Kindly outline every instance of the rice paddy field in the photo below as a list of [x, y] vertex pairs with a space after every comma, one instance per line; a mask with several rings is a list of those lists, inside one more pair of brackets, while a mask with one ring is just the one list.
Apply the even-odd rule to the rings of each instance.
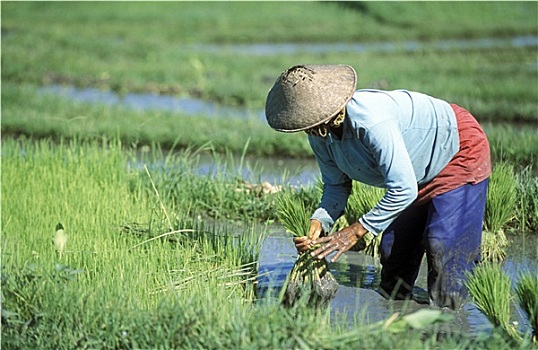
[[[320, 197], [317, 182], [293, 187], [285, 170], [277, 183], [262, 184], [265, 169], [255, 161], [279, 156], [281, 169], [313, 158], [304, 135], [274, 133], [260, 117], [268, 90], [281, 71], [296, 63], [343, 63], [353, 65], [359, 73], [359, 87], [418, 90], [467, 107], [483, 125], [491, 144], [494, 167], [484, 224], [485, 254], [498, 268], [506, 258], [506, 244], [535, 238], [538, 231], [538, 183], [536, 161], [538, 150], [538, 2], [1, 2], [2, 59], [1, 242], [2, 349], [147, 349], [151, 348], [204, 349], [492, 349], [536, 348], [532, 332], [538, 299], [533, 275], [492, 288], [488, 296], [486, 284], [499, 272], [495, 268], [471, 281], [476, 303], [492, 325], [486, 332], [446, 331], [451, 314], [437, 309], [407, 310], [395, 307], [386, 318], [369, 322], [355, 314], [360, 302], [350, 299], [344, 314], [303, 304], [285, 308], [275, 298], [262, 295], [256, 285], [266, 272], [260, 270], [260, 255], [268, 238], [276, 232], [286, 232], [276, 213], [282, 189], [297, 191], [296, 197], [309, 212]], [[187, 99], [217, 107], [216, 115], [191, 109], [134, 108], [118, 102], [132, 95], [156, 98]], [[117, 96], [111, 103], [93, 98], [79, 100], [57, 93], [59, 88]], [[380, 194], [358, 186], [353, 211], [359, 212]], [[513, 327], [515, 303], [527, 311], [528, 328]], [[493, 308], [502, 314], [489, 315], [488, 300], [500, 300]], [[207, 171], [201, 160], [209, 158], [214, 171]], [[231, 108], [242, 116], [218, 113]]]

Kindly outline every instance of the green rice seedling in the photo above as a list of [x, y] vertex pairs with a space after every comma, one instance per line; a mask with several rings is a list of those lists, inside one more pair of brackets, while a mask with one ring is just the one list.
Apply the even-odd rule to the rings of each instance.
[[[314, 258], [308, 253], [320, 247], [316, 245], [304, 253], [299, 255], [292, 269], [289, 274], [285, 285], [283, 289], [282, 299], [283, 305], [290, 306], [296, 305], [301, 300], [314, 307], [321, 307], [326, 306], [335, 294], [338, 288], [338, 283], [330, 271], [326, 260]], [[303, 201], [297, 198], [294, 190], [288, 188], [282, 191], [279, 195], [277, 201], [277, 215], [279, 220], [290, 233], [295, 237], [307, 236], [310, 226], [310, 219], [309, 212], [306, 211]]]
[[[2, 225], [2, 348], [100, 348], [105, 343], [111, 347], [121, 347], [123, 327], [132, 336], [143, 337], [156, 334], [143, 329], [131, 330], [132, 314], [154, 312], [157, 305], [173, 295], [179, 305], [194, 297], [196, 303], [203, 304], [224, 321], [237, 304], [247, 304], [254, 300], [253, 287], [260, 241], [263, 237], [257, 228], [225, 231], [218, 223], [211, 227], [203, 227], [194, 219], [175, 210], [180, 206], [173, 206], [163, 197], [155, 202], [156, 193], [150, 186], [147, 190], [143, 183], [149, 179], [144, 170], [131, 172], [119, 143], [85, 142], [18, 141], [2, 140]], [[53, 241], [57, 222], [62, 222], [69, 239], [60, 256]], [[163, 335], [147, 338], [157, 344], [163, 340]], [[184, 281], [193, 276], [192, 280], [176, 289], [177, 281]], [[139, 224], [124, 224], [118, 233], [118, 225], [123, 222]], [[155, 181], [155, 188], [161, 193], [159, 183]], [[87, 338], [78, 339], [84, 333]]]
[[516, 288], [515, 290], [518, 302], [521, 307], [526, 313], [533, 331], [533, 340], [536, 344], [538, 341], [538, 276], [527, 273], [520, 275], [520, 278], [516, 284]]
[[493, 325], [500, 328], [510, 338], [519, 341], [522, 339], [518, 331], [510, 321], [511, 313], [511, 283], [510, 278], [502, 269], [501, 265], [496, 263], [486, 262], [476, 267], [473, 272], [467, 274], [466, 285], [470, 294], [479, 310], [488, 318]]
[[[345, 222], [348, 223], [356, 222], [359, 218], [375, 206], [385, 193], [384, 189], [366, 185], [358, 182], [353, 182], [353, 190], [348, 200], [345, 212]], [[369, 232], [352, 248], [357, 251], [362, 251], [366, 254], [374, 257], [378, 257], [379, 253], [378, 249], [381, 241], [382, 233], [376, 236]]]
[[494, 261], [502, 261], [505, 257], [504, 249], [507, 244], [504, 228], [514, 217], [514, 212], [517, 199], [517, 191], [513, 165], [502, 162], [494, 166], [489, 182], [489, 187], [486, 200], [486, 205], [484, 219], [484, 226], [486, 233], [483, 234], [482, 255], [483, 259]]
[[484, 222], [486, 230], [494, 233], [502, 231], [506, 224], [513, 220], [515, 206], [517, 199], [517, 191], [514, 170], [514, 166], [505, 162], [501, 162], [494, 166], [489, 182], [489, 188], [487, 196]]
[[[191, 215], [202, 215], [217, 219], [223, 219], [240, 220], [244, 222], [259, 221], [276, 218], [273, 208], [276, 204], [274, 194], [280, 190], [280, 186], [273, 185], [266, 182], [260, 182], [258, 176], [260, 172], [256, 165], [252, 166], [242, 157], [237, 165], [232, 154], [222, 155], [214, 151], [211, 147], [195, 149], [191, 147], [168, 155], [163, 168], [151, 173], [154, 184], [146, 180], [147, 187], [150, 193], [154, 193], [154, 186], [158, 187], [162, 198], [170, 202], [180, 210]], [[243, 168], [248, 168], [250, 176], [245, 178], [242, 173]], [[201, 160], [210, 160], [210, 166], [201, 165]], [[147, 161], [155, 164], [155, 160], [149, 159]], [[199, 173], [200, 169], [208, 173]]]
[[488, 231], [483, 231], [482, 233], [481, 254], [481, 258], [483, 261], [500, 262], [505, 260], [506, 256], [506, 248], [508, 245], [508, 240], [504, 232], [502, 231], [495, 233]]
[[517, 230], [524, 232], [538, 232], [538, 177], [533, 174], [533, 167], [527, 167], [521, 172], [516, 175], [517, 191], [518, 201], [516, 211]]

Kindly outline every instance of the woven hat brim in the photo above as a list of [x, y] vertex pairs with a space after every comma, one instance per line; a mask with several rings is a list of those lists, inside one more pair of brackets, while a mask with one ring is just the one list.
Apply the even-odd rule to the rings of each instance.
[[285, 132], [295, 132], [305, 130], [324, 123], [328, 121], [344, 108], [355, 92], [357, 81], [357, 74], [351, 66], [345, 65], [300, 65], [289, 68], [281, 74], [269, 92], [266, 100], [265, 113], [268, 124], [275, 130]]

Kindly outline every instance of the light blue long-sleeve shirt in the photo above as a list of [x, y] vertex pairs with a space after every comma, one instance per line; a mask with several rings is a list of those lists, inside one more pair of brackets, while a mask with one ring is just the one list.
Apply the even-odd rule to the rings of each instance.
[[311, 218], [319, 220], [327, 232], [336, 220], [342, 215], [351, 191], [351, 180], [388, 189], [377, 205], [359, 219], [362, 225], [370, 232], [378, 234], [385, 230], [396, 217], [416, 199], [419, 185], [429, 182], [445, 167], [459, 149], [459, 139], [456, 118], [451, 106], [446, 102], [421, 93], [402, 90], [391, 91], [369, 90], [357, 90], [346, 106], [348, 116], [344, 121], [342, 139], [330, 132], [326, 137], [309, 136], [309, 141], [317, 160], [321, 172], [323, 184], [323, 195], [319, 206]]

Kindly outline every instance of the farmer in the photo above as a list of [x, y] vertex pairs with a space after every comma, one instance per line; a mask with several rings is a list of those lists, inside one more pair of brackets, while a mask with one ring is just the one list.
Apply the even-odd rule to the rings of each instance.
[[[323, 184], [323, 192], [320, 204], [311, 217], [311, 224], [308, 236], [294, 239], [297, 250], [302, 253], [318, 243], [322, 246], [312, 252], [312, 256], [322, 259], [334, 252], [333, 263], [354, 245], [368, 232], [378, 235], [382, 233], [380, 249], [382, 266], [380, 292], [385, 298], [398, 299], [413, 298], [412, 291], [425, 252], [428, 265], [428, 292], [431, 305], [455, 309], [460, 307], [467, 296], [464, 280], [466, 272], [471, 271], [480, 257], [480, 247], [488, 181], [491, 170], [489, 145], [485, 134], [473, 116], [463, 108], [421, 93], [403, 90], [387, 91], [368, 89], [356, 90], [357, 76], [353, 68], [346, 65], [297, 65], [283, 72], [268, 93], [265, 110], [268, 123], [275, 130], [285, 132], [305, 131], [321, 172]], [[352, 180], [386, 189], [385, 194], [375, 207], [346, 228], [327, 236], [334, 222], [342, 215], [352, 188]]]

